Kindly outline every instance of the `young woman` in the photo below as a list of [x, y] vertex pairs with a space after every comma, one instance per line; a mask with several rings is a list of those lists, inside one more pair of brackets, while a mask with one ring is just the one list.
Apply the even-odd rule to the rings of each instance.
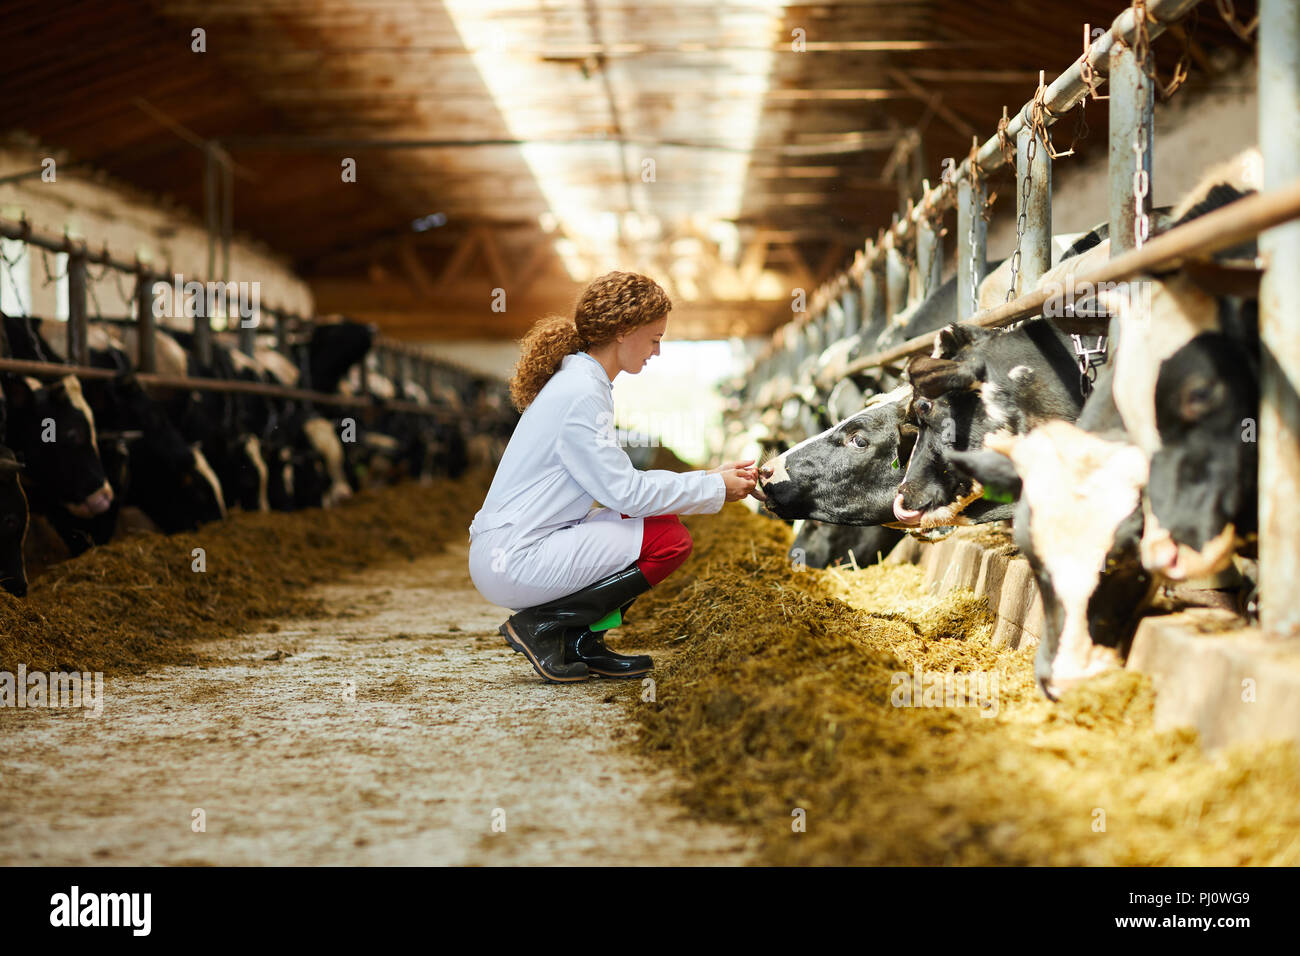
[[753, 490], [757, 476], [752, 461], [729, 463], [705, 472], [638, 471], [616, 440], [611, 383], [621, 371], [636, 375], [658, 351], [672, 303], [657, 282], [635, 273], [613, 272], [595, 279], [582, 293], [573, 317], [551, 317], [537, 322], [521, 341], [521, 356], [510, 384], [512, 401], [522, 413], [481, 508], [470, 525], [469, 569], [475, 586], [486, 600], [516, 611], [499, 630], [511, 647], [524, 654], [544, 680], [564, 683], [586, 680], [591, 673], [606, 677], [635, 677], [652, 669], [650, 657], [617, 655], [605, 646], [600, 632], [621, 623], [621, 615], [635, 598], [660, 582], [689, 556], [693, 541], [676, 515], [719, 512], [724, 502], [740, 500]]

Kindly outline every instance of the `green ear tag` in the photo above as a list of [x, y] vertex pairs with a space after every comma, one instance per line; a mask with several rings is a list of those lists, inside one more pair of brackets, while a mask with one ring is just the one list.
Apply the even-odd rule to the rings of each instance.
[[996, 491], [986, 486], [983, 491], [982, 497], [987, 500], [1002, 503], [1011, 503], [1015, 500], [1009, 492], [1002, 492]]
[[891, 463], [891, 469], [895, 470], [899, 470], [900, 466], [900, 462], [897, 456]]

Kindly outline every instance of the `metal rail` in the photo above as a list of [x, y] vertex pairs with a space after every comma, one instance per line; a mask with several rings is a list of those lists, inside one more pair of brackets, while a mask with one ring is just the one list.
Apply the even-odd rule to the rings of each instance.
[[[1264, 230], [1300, 218], [1300, 178], [1288, 185], [1267, 193], [1249, 196], [1152, 239], [1139, 248], [1122, 253], [1096, 269], [1073, 278], [1075, 286], [1124, 281], [1154, 270], [1177, 268], [1189, 259], [1231, 247], [1257, 235]], [[999, 327], [1040, 314], [1047, 301], [1060, 290], [1045, 288], [1029, 292], [1012, 301], [980, 312], [966, 322], [989, 328]], [[870, 368], [894, 365], [912, 356], [929, 352], [933, 345], [935, 333], [931, 332], [848, 364], [843, 374], [850, 375]], [[1103, 325], [1108, 319], [1104, 317], [1075, 317], [1074, 321]]]
[[[319, 392], [286, 386], [240, 380], [229, 380], [138, 372], [132, 374], [142, 385], [183, 390], [193, 389], [220, 392], [240, 393], [305, 401], [317, 404], [410, 412], [452, 421], [459, 417], [453, 410], [402, 400], [388, 400], [371, 396], [352, 396]], [[117, 370], [74, 364], [60, 364], [0, 357], [0, 371], [42, 378], [60, 378], [69, 374], [81, 379], [115, 379], [124, 373]]]
[[[156, 283], [173, 284], [176, 275], [156, 272], [139, 259], [130, 262], [113, 256], [106, 245], [95, 251], [86, 242], [69, 236], [55, 237], [36, 232], [27, 221], [0, 220], [0, 237], [16, 240], [44, 251], [67, 254], [69, 315], [65, 330], [68, 365], [0, 359], [0, 369], [41, 377], [68, 375], [97, 378], [111, 377], [118, 373], [89, 366], [88, 266], [95, 265], [133, 276], [135, 284], [132, 294], [136, 317], [108, 320], [138, 326], [138, 352], [134, 359], [139, 381], [156, 386], [257, 394], [349, 407], [379, 407], [442, 418], [454, 415], [443, 405], [361, 396], [333, 395], [303, 388], [198, 377], [165, 376], [157, 373], [156, 332], [161, 328], [152, 308]], [[431, 395], [442, 385], [449, 385], [459, 392], [473, 380], [487, 381], [504, 392], [505, 382], [429, 355], [408, 344], [379, 339], [366, 357], [392, 378], [399, 389], [406, 382], [414, 382]], [[261, 313], [272, 316], [275, 349], [291, 359], [306, 379], [308, 368], [300, 347], [304, 340], [300, 332], [318, 323], [282, 308], [260, 305], [257, 327], [236, 326], [237, 348], [249, 353], [261, 328]], [[205, 314], [192, 317], [198, 351], [210, 358], [211, 345], [217, 336]], [[363, 391], [371, 372], [364, 359], [361, 364]]]

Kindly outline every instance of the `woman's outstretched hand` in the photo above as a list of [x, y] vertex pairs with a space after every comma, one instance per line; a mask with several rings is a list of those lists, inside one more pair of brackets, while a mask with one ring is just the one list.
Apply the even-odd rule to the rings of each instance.
[[726, 501], [732, 502], [741, 500], [750, 494], [755, 488], [758, 477], [754, 459], [723, 464], [707, 472], [711, 474], [715, 473], [723, 475], [726, 486]]

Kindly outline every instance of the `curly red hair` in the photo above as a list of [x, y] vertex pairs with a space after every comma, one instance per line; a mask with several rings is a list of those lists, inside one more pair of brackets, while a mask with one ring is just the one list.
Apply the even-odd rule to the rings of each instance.
[[534, 324], [520, 341], [521, 354], [509, 383], [512, 403], [520, 413], [527, 408], [558, 369], [564, 356], [609, 343], [619, 335], [658, 320], [672, 310], [672, 304], [667, 294], [654, 280], [636, 273], [614, 271], [601, 276], [590, 282], [579, 297], [573, 318], [558, 315], [545, 317]]

